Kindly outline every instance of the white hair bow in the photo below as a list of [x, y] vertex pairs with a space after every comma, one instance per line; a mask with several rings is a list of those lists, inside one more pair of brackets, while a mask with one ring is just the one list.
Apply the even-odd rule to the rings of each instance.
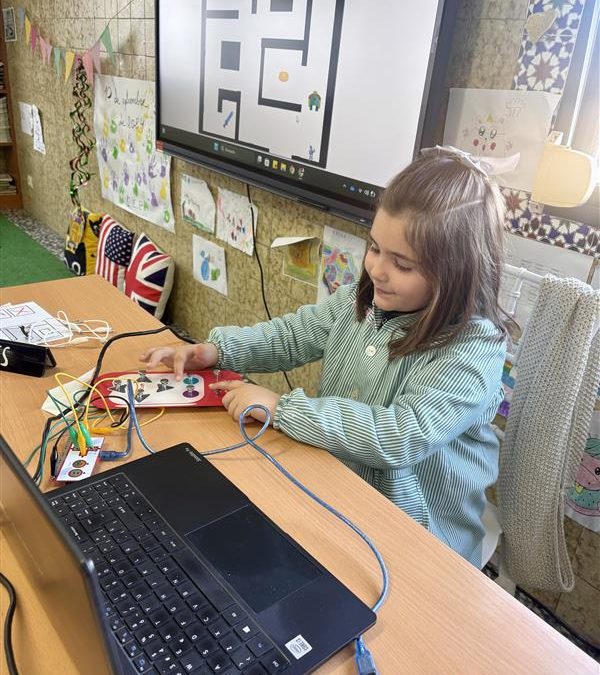
[[421, 155], [430, 155], [434, 154], [452, 157], [466, 166], [479, 172], [487, 177], [489, 176], [502, 174], [514, 171], [517, 166], [520, 159], [520, 152], [505, 158], [499, 158], [487, 156], [476, 156], [465, 151], [449, 145], [445, 146], [436, 145], [435, 147], [422, 149]]

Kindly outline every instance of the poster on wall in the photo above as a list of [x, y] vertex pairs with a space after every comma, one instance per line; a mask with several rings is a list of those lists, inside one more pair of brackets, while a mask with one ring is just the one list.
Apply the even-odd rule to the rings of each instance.
[[325, 225], [323, 233], [320, 276], [318, 286], [317, 303], [325, 300], [328, 296], [336, 291], [339, 286], [352, 283], [360, 278], [366, 247], [366, 241], [361, 238]]
[[444, 134], [444, 144], [451, 145], [477, 156], [504, 158], [520, 153], [520, 160], [515, 170], [496, 176], [499, 185], [532, 192], [536, 174], [544, 143], [550, 131], [553, 115], [560, 99], [560, 95], [539, 91], [531, 91], [451, 88]]
[[217, 202], [216, 236], [223, 241], [251, 256], [254, 250], [254, 237], [256, 230], [258, 215], [256, 206], [250, 203], [245, 195], [219, 188]]
[[565, 506], [565, 512], [569, 517], [590, 530], [600, 533], [600, 388], [599, 386], [591, 423], [589, 435], [587, 440], [582, 460], [576, 475], [574, 484], [567, 494]]
[[271, 243], [271, 248], [278, 248], [282, 249], [283, 255], [283, 260], [282, 271], [283, 275], [314, 286], [317, 286], [320, 267], [320, 241], [317, 237], [303, 236], [289, 236], [287, 237], [278, 237]]
[[13, 7], [3, 8], [4, 38], [5, 42], [13, 42], [17, 41], [17, 32], [15, 19], [14, 8]]
[[216, 209], [214, 200], [206, 182], [202, 180], [183, 173], [181, 180], [181, 211], [183, 219], [191, 223], [203, 231], [213, 234], [215, 227], [215, 213]]
[[94, 128], [97, 142], [96, 146], [103, 197], [126, 210], [169, 231], [174, 233], [174, 218], [171, 200], [170, 171], [170, 157], [155, 150], [155, 82], [109, 76], [97, 75], [95, 82]]
[[227, 286], [227, 277], [225, 259], [225, 252], [223, 248], [211, 242], [204, 238], [194, 234], [193, 237], [193, 270], [194, 278], [204, 285], [226, 296], [228, 295]]

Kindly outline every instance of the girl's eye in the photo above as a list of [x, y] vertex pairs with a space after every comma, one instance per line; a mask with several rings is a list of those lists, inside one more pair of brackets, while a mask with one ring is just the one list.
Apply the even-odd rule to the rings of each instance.
[[369, 250], [374, 253], [378, 253], [379, 251], [375, 243], [372, 242], [370, 245]]
[[400, 262], [396, 260], [394, 262], [395, 267], [399, 270], [404, 272], [408, 272], [412, 271], [412, 268], [404, 265]]

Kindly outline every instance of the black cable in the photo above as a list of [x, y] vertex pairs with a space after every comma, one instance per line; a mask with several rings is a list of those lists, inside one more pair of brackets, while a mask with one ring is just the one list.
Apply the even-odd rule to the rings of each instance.
[[[156, 334], [164, 331], [169, 330], [169, 326], [162, 326], [161, 328], [142, 331], [134, 331], [116, 334], [107, 340], [103, 345], [99, 353], [95, 368], [90, 383], [92, 386], [99, 375], [104, 357], [107, 350], [113, 343], [122, 338], [142, 336]], [[37, 483], [40, 481], [43, 471], [43, 454], [40, 449], [44, 447], [45, 442], [49, 435], [52, 423], [60, 419], [61, 415], [58, 415], [47, 419], [43, 430], [36, 470], [33, 476], [33, 480]], [[85, 403], [92, 390], [87, 388], [77, 400], [73, 400], [74, 408], [77, 408]]]
[[[268, 305], [266, 297], [263, 268], [261, 262], [258, 252], [258, 247], [255, 242], [254, 249], [254, 253], [256, 257], [260, 273], [261, 291], [263, 302], [268, 319], [272, 321], [272, 317]], [[246, 184], [249, 205], [250, 205], [252, 228], [253, 236], [255, 232], [254, 211], [252, 205], [250, 190], [250, 185]], [[282, 371], [291, 392], [293, 388], [286, 371]]]
[[17, 601], [15, 590], [10, 581], [0, 572], [0, 583], [6, 588], [10, 598], [10, 603], [6, 615], [4, 625], [4, 633], [3, 637], [6, 660], [10, 675], [18, 675], [18, 671], [16, 665], [12, 643], [12, 623]]
[[185, 332], [181, 328], [177, 326], [172, 324], [168, 324], [168, 326], [175, 335], [181, 340], [190, 344], [197, 344], [198, 340], [185, 334]]
[[[129, 402], [125, 397], [112, 393], [111, 392], [110, 397], [111, 400], [119, 400], [124, 402], [125, 406], [120, 409], [120, 413], [119, 418], [114, 421], [110, 422], [109, 426], [113, 428], [118, 428], [128, 420], [129, 414]], [[97, 396], [90, 400], [90, 405], [95, 405], [95, 401], [101, 401], [103, 397]]]

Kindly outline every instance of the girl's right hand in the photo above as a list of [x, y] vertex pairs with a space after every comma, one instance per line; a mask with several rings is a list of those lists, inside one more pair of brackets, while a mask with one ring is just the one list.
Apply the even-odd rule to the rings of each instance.
[[161, 363], [174, 371], [176, 381], [181, 380], [185, 371], [201, 370], [216, 366], [219, 358], [217, 347], [209, 342], [192, 345], [183, 345], [179, 347], [159, 347], [151, 348], [141, 354], [139, 359], [146, 364], [148, 369], [155, 368]]

